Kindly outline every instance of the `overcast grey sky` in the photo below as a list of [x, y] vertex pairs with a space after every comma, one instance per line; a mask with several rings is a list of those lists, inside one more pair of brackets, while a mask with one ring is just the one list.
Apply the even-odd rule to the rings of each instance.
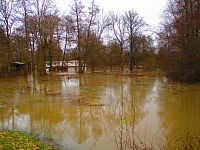
[[[96, 2], [100, 7], [100, 8], [105, 10], [106, 11], [113, 11], [117, 13], [122, 13], [125, 11], [133, 9], [138, 12], [138, 14], [142, 17], [143, 17], [147, 24], [151, 25], [153, 27], [158, 26], [158, 25], [161, 20], [161, 16], [164, 9], [166, 5], [166, 1], [168, 0], [96, 0]], [[57, 5], [59, 9], [63, 11], [68, 8], [69, 10], [69, 6], [72, 1], [73, 0], [55, 0]], [[82, 0], [82, 2], [86, 5], [87, 5], [93, 0]]]

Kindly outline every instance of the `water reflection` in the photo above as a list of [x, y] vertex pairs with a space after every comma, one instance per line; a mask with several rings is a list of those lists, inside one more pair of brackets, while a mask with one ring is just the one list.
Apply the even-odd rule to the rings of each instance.
[[[159, 88], [158, 90], [159, 85], [158, 80], [153, 81], [140, 84], [133, 84], [136, 80], [131, 80], [127, 83], [122, 83], [116, 93], [121, 93], [121, 95], [118, 99], [117, 103], [114, 104], [108, 113], [105, 117], [110, 119], [107, 121], [111, 121], [111, 128], [114, 129], [114, 140], [117, 146], [117, 149], [122, 150], [144, 149], [148, 149], [152, 148], [153, 143], [151, 139], [153, 134], [157, 133], [153, 127], [152, 129], [152, 124], [158, 129], [161, 124], [156, 124], [152, 123], [152, 119], [156, 123], [160, 120], [156, 112], [157, 110], [155, 102], [157, 99], [159, 92]], [[112, 121], [109, 116], [115, 116]], [[141, 83], [139, 80], [135, 83]], [[156, 147], [154, 144], [154, 148]], [[159, 139], [158, 135], [157, 136]]]
[[199, 99], [200, 95], [199, 90], [199, 85], [194, 85], [174, 84], [166, 84], [168, 85], [164, 85], [161, 93], [159, 97], [159, 105], [160, 109], [159, 114], [163, 119], [163, 125], [167, 132], [166, 133], [166, 138], [167, 142], [165, 146], [166, 147], [168, 147], [170, 141], [172, 147], [170, 148], [174, 148], [178, 145], [187, 144], [188, 140], [191, 140], [191, 136], [193, 139], [197, 138], [198, 145], [197, 149], [198, 149], [200, 145], [199, 141], [200, 129], [200, 103]]
[[[198, 90], [200, 86], [192, 87], [184, 86], [180, 88], [193, 88], [193, 91], [185, 89], [187, 91], [177, 90], [173, 90], [159, 78], [138, 77], [138, 78], [119, 75], [115, 74], [111, 75], [99, 74], [87, 74], [83, 75], [76, 75], [50, 76], [40, 77], [34, 76], [22, 77], [15, 79], [0, 80], [0, 128], [19, 129], [55, 139], [55, 141], [62, 145], [63, 149], [84, 150], [92, 149], [96, 150], [107, 149], [117, 149], [122, 150], [126, 149], [147, 148], [154, 147], [158, 148], [163, 144], [159, 139], [164, 139], [165, 135], [172, 140], [176, 129], [189, 121], [183, 117], [187, 116], [192, 124], [190, 127], [193, 132], [199, 134], [200, 128], [198, 124], [199, 116], [194, 114], [199, 113]], [[190, 101], [188, 101], [192, 94], [194, 98]]]

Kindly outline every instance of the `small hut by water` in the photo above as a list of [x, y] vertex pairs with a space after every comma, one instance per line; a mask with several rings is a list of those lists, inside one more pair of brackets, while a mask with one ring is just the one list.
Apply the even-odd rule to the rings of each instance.
[[24, 71], [25, 67], [25, 63], [21, 62], [12, 62], [11, 65], [13, 69], [13, 71], [19, 72]]

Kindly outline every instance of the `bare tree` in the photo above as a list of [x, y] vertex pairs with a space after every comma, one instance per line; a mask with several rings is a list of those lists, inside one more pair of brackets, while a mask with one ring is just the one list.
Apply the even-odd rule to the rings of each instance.
[[37, 26], [36, 24], [37, 30], [37, 44], [36, 42], [37, 48], [37, 55], [36, 59], [38, 71], [42, 74], [46, 73], [45, 67], [47, 59], [47, 52], [49, 52], [49, 57], [51, 57], [51, 50], [49, 46], [52, 42], [52, 36], [54, 33], [54, 29], [55, 25], [53, 24], [56, 22], [51, 22], [53, 17], [51, 16], [56, 16], [57, 12], [56, 6], [54, 4], [51, 0], [45, 0], [39, 1], [41, 0], [35, 0], [34, 3], [34, 11], [35, 9], [34, 16], [36, 17], [37, 21]]
[[123, 71], [123, 52], [125, 44], [127, 38], [126, 37], [126, 28], [125, 21], [123, 16], [113, 14], [112, 17], [112, 27], [115, 38], [115, 39], [118, 43], [120, 47], [120, 59], [121, 71]]
[[20, 0], [20, 1], [16, 3], [15, 7], [15, 11], [17, 12], [18, 19], [22, 24], [23, 25], [18, 28], [21, 28], [23, 32], [23, 36], [25, 37], [25, 46], [23, 50], [23, 55], [25, 59], [24, 60], [26, 64], [26, 68], [27, 70], [31, 68], [28, 68], [28, 64], [30, 61], [29, 50], [31, 45], [30, 44], [30, 38], [29, 27], [29, 23], [28, 21], [30, 16], [32, 15], [33, 11], [31, 6], [33, 3], [33, 1], [31, 0]]
[[94, 0], [91, 2], [89, 9], [88, 7], [89, 13], [87, 17], [86, 22], [88, 22], [87, 25], [87, 31], [86, 29], [87, 34], [87, 38], [89, 38], [91, 33], [94, 31], [94, 28], [92, 32], [92, 28], [97, 24], [98, 15], [100, 12], [99, 6], [96, 5]]
[[102, 11], [100, 9], [98, 5], [97, 6], [94, 0], [93, 0], [88, 8], [88, 12], [89, 12], [86, 18], [86, 32], [85, 34], [86, 38], [84, 38], [85, 44], [85, 49], [84, 55], [85, 61], [91, 69], [92, 73], [93, 71], [94, 73], [95, 67], [99, 66], [100, 67], [102, 66], [102, 62], [101, 59], [103, 59], [104, 55], [102, 55], [102, 51], [106, 50], [105, 49], [105, 47], [103, 45], [103, 41], [102, 36], [105, 30], [109, 25], [110, 23], [108, 16]]
[[8, 54], [7, 58], [6, 59], [5, 58], [8, 69], [9, 72], [10, 70], [10, 65], [12, 57], [11, 54], [11, 49], [10, 45], [11, 41], [10, 37], [12, 30], [13, 25], [15, 21], [14, 11], [13, 9], [14, 5], [14, 1], [12, 0], [0, 0], [0, 24], [2, 25], [4, 32], [5, 30], [6, 39]]
[[82, 55], [83, 55], [82, 52], [82, 45], [81, 40], [82, 42], [83, 26], [83, 19], [84, 21], [83, 17], [85, 16], [84, 7], [85, 7], [81, 1], [79, 0], [73, 0], [73, 3], [71, 7], [71, 14], [74, 20], [75, 26], [76, 37], [77, 49], [78, 55], [79, 69], [79, 73], [82, 73], [83, 72], [82, 65], [82, 58], [83, 60]]
[[62, 66], [64, 66], [65, 57], [66, 57], [67, 50], [70, 50], [71, 47], [73, 42], [75, 41], [74, 36], [75, 27], [74, 26], [74, 21], [72, 17], [73, 16], [68, 15], [66, 16], [64, 16], [63, 21], [63, 28], [65, 36], [64, 37], [64, 41], [65, 43], [64, 48], [64, 52], [62, 60], [63, 62], [62, 61]]
[[37, 22], [37, 18], [32, 16], [29, 16], [27, 22], [28, 20], [28, 26], [29, 24], [28, 28], [29, 36], [29, 42], [31, 53], [31, 64], [32, 62], [31, 69], [33, 71], [35, 71], [35, 54], [38, 38], [38, 29]]
[[142, 18], [140, 17], [139, 16], [134, 10], [129, 10], [131, 11], [125, 12], [125, 16], [124, 18], [126, 26], [127, 26], [128, 32], [129, 45], [130, 51], [130, 69], [132, 72], [133, 68], [135, 62], [134, 53], [134, 41], [137, 36], [137, 35], [145, 25], [145, 24]]
[[[47, 36], [44, 38], [47, 38], [47, 48], [48, 46], [47, 51], [48, 59], [50, 63], [50, 72], [52, 69], [52, 63], [54, 59], [54, 54], [53, 50], [55, 50], [54, 48], [56, 47], [52, 44], [56, 42], [54, 37], [55, 31], [58, 28], [60, 19], [57, 13], [58, 12], [53, 12], [55, 13], [48, 16], [46, 16], [44, 21], [45, 21], [46, 28], [45, 33], [47, 33], [43, 36]], [[57, 43], [57, 46], [59, 46], [59, 43]]]
[[98, 16], [100, 12], [99, 6], [96, 5], [94, 0], [93, 0], [88, 8], [89, 13], [88, 14], [85, 21], [86, 23], [86, 27], [85, 36], [86, 34], [84, 45], [84, 63], [86, 63], [87, 62], [91, 68], [92, 72], [94, 72], [95, 62], [96, 61], [94, 61], [96, 57], [95, 58], [95, 53], [97, 54], [98, 49], [99, 41], [95, 32], [95, 30], [97, 23]]

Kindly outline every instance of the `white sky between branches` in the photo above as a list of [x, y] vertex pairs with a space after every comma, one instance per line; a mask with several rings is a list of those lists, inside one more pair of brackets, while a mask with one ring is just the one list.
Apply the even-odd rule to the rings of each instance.
[[[145, 20], [147, 24], [148, 24], [152, 27], [157, 27], [161, 21], [161, 16], [164, 9], [166, 5], [166, 1], [168, 0], [97, 0], [95, 1], [100, 7], [100, 8], [104, 10], [105, 11], [113, 11], [117, 13], [121, 13], [121, 14], [125, 11], [127, 11], [133, 9]], [[72, 0], [55, 0], [56, 3], [58, 8], [61, 12], [63, 12], [68, 9], [69, 9], [69, 7], [72, 2]], [[93, 0], [82, 0], [83, 4], [87, 6]]]

